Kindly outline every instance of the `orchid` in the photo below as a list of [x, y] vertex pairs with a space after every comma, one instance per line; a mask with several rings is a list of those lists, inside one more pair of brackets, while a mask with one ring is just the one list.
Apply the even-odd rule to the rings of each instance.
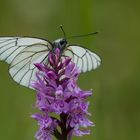
[[62, 60], [61, 57], [61, 53], [59, 49], [56, 49], [54, 53], [50, 53], [48, 57], [48, 64], [44, 64], [38, 63], [34, 65], [38, 68], [38, 73], [37, 71], [36, 76], [37, 80], [32, 83], [32, 87], [36, 90], [37, 94], [36, 95], [36, 106], [40, 111], [40, 113], [34, 114], [31, 116], [36, 120], [37, 120], [39, 125], [39, 129], [35, 136], [37, 140], [52, 140], [53, 136], [57, 139], [60, 140], [71, 140], [73, 135], [77, 136], [81, 136], [86, 135], [91, 133], [89, 132], [91, 131], [87, 130], [87, 127], [92, 126], [94, 126], [93, 122], [92, 122], [86, 117], [91, 115], [88, 111], [89, 104], [86, 100], [88, 97], [92, 95], [92, 91], [84, 91], [78, 87], [77, 82], [80, 72], [76, 65], [72, 62], [70, 58], [67, 58]]

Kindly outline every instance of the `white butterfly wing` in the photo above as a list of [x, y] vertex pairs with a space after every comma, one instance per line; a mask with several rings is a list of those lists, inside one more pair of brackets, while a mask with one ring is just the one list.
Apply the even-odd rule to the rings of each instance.
[[17, 37], [4, 37], [0, 38], [0, 60], [3, 60], [7, 62], [10, 66], [9, 71], [11, 76], [15, 81], [21, 85], [32, 88], [30, 85], [31, 81], [36, 80], [36, 78], [35, 74], [37, 70], [37, 68], [33, 65], [36, 63], [47, 63], [47, 60], [48, 54], [52, 48], [52, 45], [48, 42], [44, 40], [36, 38], [32, 38], [24, 37], [23, 38]]
[[69, 45], [71, 46], [68, 46], [66, 50], [65, 50], [63, 54], [64, 58], [67, 57], [73, 58], [72, 59], [72, 60], [78, 67], [81, 71], [81, 72], [85, 72], [90, 71], [96, 69], [99, 65], [100, 67], [101, 60], [99, 56], [87, 49], [79, 46], [73, 45]]

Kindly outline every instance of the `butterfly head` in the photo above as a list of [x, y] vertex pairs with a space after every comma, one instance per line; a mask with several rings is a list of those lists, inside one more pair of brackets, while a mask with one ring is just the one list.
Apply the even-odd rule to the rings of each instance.
[[67, 44], [67, 40], [65, 38], [62, 38], [58, 39], [53, 42], [54, 48], [59, 48], [62, 52], [64, 50]]

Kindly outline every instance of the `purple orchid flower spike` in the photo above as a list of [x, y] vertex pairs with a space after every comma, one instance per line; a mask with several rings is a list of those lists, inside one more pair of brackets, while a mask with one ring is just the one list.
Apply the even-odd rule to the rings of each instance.
[[[33, 84], [33, 88], [36, 89], [37, 94], [36, 97], [36, 106], [40, 111], [42, 113], [32, 115], [32, 119], [33, 118], [38, 121], [39, 129], [35, 136], [37, 140], [52, 140], [53, 135], [56, 139], [61, 140], [71, 140], [73, 135], [77, 136], [90, 135], [90, 131], [86, 129], [88, 128], [86, 127], [93, 126], [95, 125], [86, 117], [90, 115], [88, 111], [89, 102], [86, 101], [87, 98], [92, 95], [92, 91], [84, 91], [78, 87], [77, 82], [79, 74], [80, 76], [80, 72], [79, 70], [76, 66], [71, 60], [70, 58], [69, 58], [62, 60], [60, 56], [61, 56], [60, 51], [59, 49], [56, 49], [55, 53], [50, 53], [48, 57], [48, 65], [40, 64], [36, 64], [34, 65], [38, 68], [38, 72], [36, 74], [37, 82], [36, 80]], [[80, 128], [84, 128], [84, 130], [82, 129]]]

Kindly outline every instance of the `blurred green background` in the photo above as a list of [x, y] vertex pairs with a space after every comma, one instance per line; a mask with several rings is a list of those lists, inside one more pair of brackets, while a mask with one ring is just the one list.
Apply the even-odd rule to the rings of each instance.
[[[95, 31], [99, 31], [99, 34], [95, 36], [69, 40], [69, 43], [81, 44], [100, 55], [102, 59], [102, 66], [96, 70], [81, 75], [79, 79], [79, 86], [82, 88], [87, 90], [92, 88], [94, 90], [94, 94], [90, 99], [91, 103], [90, 110], [92, 114], [91, 120], [95, 122], [96, 126], [97, 127], [91, 128], [92, 132], [91, 135], [80, 138], [76, 137], [73, 140], [80, 140], [84, 139], [91, 140], [140, 140], [140, 73], [140, 57], [139, 59], [140, 51], [140, 7], [139, 9], [140, 1], [136, 0], [135, 1], [125, 0], [77, 0], [0, 0], [0, 36], [33, 36], [53, 40], [63, 36], [59, 28], [59, 24], [63, 24], [67, 36], [88, 33]], [[11, 79], [8, 73], [8, 66], [5, 62], [0, 62], [0, 140], [34, 140], [34, 135], [38, 127], [36, 122], [30, 118], [30, 114], [34, 111], [33, 105], [35, 102], [35, 93], [31, 90], [18, 85]]]

